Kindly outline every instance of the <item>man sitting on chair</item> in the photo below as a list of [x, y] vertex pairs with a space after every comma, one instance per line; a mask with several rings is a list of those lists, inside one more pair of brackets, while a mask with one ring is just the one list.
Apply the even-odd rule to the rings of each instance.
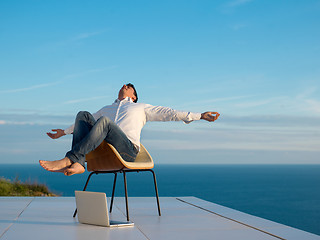
[[194, 120], [203, 119], [210, 122], [217, 120], [220, 114], [216, 112], [211, 112], [197, 113], [177, 111], [167, 107], [155, 106], [142, 103], [137, 103], [138, 97], [134, 86], [130, 83], [123, 86], [118, 93], [118, 97], [112, 105], [107, 105], [92, 115], [88, 112], [82, 111], [78, 113], [74, 124], [65, 130], [59, 129], [53, 129], [53, 133], [46, 133], [50, 138], [55, 139], [59, 138], [64, 135], [73, 133], [72, 149], [67, 153], [63, 159], [54, 161], [48, 161], [40, 160], [39, 163], [45, 169], [52, 172], [61, 172], [68, 176], [75, 174], [79, 174], [85, 172], [85, 155], [97, 148], [104, 140], [115, 147], [121, 156], [125, 161], [134, 162], [140, 147], [140, 134], [143, 127], [147, 121], [183, 121], [188, 124]]

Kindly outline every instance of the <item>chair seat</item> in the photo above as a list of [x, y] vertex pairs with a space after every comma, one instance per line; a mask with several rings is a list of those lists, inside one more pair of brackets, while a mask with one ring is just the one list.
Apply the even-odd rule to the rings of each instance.
[[124, 170], [133, 169], [131, 170], [138, 169], [151, 169], [154, 167], [154, 163], [149, 153], [141, 143], [140, 150], [134, 162], [129, 162], [124, 160], [115, 148], [110, 144], [105, 141], [103, 141], [98, 148], [86, 155], [87, 167], [87, 171], [113, 171]]
[[[160, 208], [158, 192], [155, 173], [152, 169], [154, 167], [154, 163], [150, 155], [141, 143], [140, 150], [134, 162], [129, 162], [125, 161], [114, 147], [105, 141], [103, 141], [98, 148], [86, 155], [87, 166], [87, 170], [91, 172], [88, 177], [83, 191], [86, 191], [88, 184], [90, 179], [93, 174], [103, 174], [114, 173], [114, 182], [113, 186], [111, 202], [110, 207], [110, 212], [112, 211], [117, 175], [118, 173], [122, 173], [124, 178], [125, 199], [126, 205], [126, 211], [127, 221], [129, 221], [128, 199], [127, 186], [126, 176], [126, 172], [139, 172], [148, 171], [152, 173], [153, 175], [155, 190], [159, 216], [161, 216], [161, 212]], [[75, 217], [77, 213], [77, 208], [74, 213], [73, 217]]]

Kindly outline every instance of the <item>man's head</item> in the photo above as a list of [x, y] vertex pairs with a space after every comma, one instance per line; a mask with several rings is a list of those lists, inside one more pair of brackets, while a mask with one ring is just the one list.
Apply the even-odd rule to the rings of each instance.
[[138, 100], [138, 98], [136, 90], [133, 84], [129, 83], [124, 85], [123, 86], [120, 90], [118, 95], [118, 99], [122, 100], [123, 99], [127, 97], [129, 97], [133, 100], [132, 101], [136, 103]]

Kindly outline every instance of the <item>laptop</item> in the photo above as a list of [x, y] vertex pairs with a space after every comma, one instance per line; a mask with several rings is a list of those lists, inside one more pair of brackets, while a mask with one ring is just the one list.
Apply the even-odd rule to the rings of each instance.
[[133, 226], [134, 224], [133, 222], [123, 221], [110, 221], [108, 211], [106, 194], [101, 192], [75, 191], [76, 205], [78, 213], [78, 220], [80, 223], [89, 224], [108, 227], [116, 227]]

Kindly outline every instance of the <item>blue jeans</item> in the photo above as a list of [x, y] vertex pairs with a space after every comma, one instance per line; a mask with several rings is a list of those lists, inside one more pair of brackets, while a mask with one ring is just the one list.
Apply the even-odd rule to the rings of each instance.
[[106, 117], [101, 117], [96, 121], [90, 113], [85, 111], [80, 111], [77, 115], [75, 122], [74, 130], [73, 134], [72, 149], [65, 154], [73, 163], [77, 162], [85, 167], [85, 155], [97, 148], [104, 140], [115, 147], [121, 156], [124, 160], [130, 162], [134, 162], [138, 152], [136, 148], [121, 129], [112, 121]]

